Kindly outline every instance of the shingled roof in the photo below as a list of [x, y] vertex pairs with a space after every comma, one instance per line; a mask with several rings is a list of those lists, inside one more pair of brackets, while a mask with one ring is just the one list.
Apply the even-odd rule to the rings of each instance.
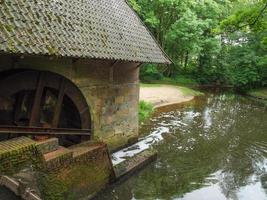
[[52, 55], [66, 57], [108, 59], [155, 63], [170, 63], [169, 59], [156, 42], [155, 40], [132, 9], [128, 5], [125, 0], [0, 0], [0, 52], [5, 53], [39, 55]]

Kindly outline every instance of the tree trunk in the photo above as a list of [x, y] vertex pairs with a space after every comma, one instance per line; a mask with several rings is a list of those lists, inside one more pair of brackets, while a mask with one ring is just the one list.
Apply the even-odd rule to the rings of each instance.
[[186, 69], [188, 64], [189, 56], [189, 51], [187, 50], [186, 52], [184, 64], [184, 68]]

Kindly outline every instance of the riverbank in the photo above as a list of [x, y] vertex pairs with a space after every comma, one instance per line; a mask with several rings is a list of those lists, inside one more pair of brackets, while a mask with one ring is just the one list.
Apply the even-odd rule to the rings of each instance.
[[256, 99], [261, 102], [265, 104], [266, 106], [267, 104], [267, 88], [260, 88], [262, 89], [257, 89], [249, 91], [247, 94], [249, 96], [255, 99]]
[[147, 102], [152, 104], [154, 108], [175, 104], [186, 102], [191, 100], [196, 96], [202, 95], [202, 93], [198, 91], [185, 87], [171, 85], [159, 84], [141, 84], [140, 89], [140, 101], [142, 101]]
[[136, 151], [140, 151], [151, 148], [158, 152], [158, 159], [138, 174], [131, 177], [126, 181], [119, 184], [110, 190], [101, 193], [97, 200], [110, 200], [121, 199], [125, 200], [138, 199], [162, 199], [197, 200], [201, 199], [210, 200], [218, 199], [223, 200], [229, 199], [233, 197], [240, 200], [266, 200], [266, 194], [264, 189], [264, 185], [267, 177], [267, 172], [263, 167], [266, 163], [267, 139], [265, 133], [267, 129], [266, 119], [267, 117], [266, 109], [260, 104], [237, 94], [228, 92], [216, 92], [218, 93], [207, 92], [204, 96], [197, 98], [193, 101], [180, 107], [170, 106], [174, 109], [162, 109], [154, 114], [149, 122], [139, 130], [142, 137], [137, 144], [123, 150], [115, 156], [117, 159], [131, 157]]
[[248, 91], [248, 95], [251, 95], [249, 96], [254, 97], [260, 99], [267, 100], [267, 88], [262, 88], [260, 89], [253, 90], [249, 92]]

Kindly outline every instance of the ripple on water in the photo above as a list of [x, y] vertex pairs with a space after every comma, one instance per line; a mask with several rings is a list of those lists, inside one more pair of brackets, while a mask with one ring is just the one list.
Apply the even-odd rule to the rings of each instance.
[[138, 199], [166, 199], [189, 200], [223, 200], [227, 199], [240, 200], [267, 200], [267, 108], [255, 102], [234, 94], [229, 94], [209, 94], [183, 106], [173, 107], [167, 108], [153, 117], [150, 126], [142, 127], [141, 134], [148, 134], [138, 142], [136, 146], [125, 149], [113, 155], [113, 163], [116, 164], [122, 161], [126, 157], [131, 156], [152, 146], [158, 150], [158, 160], [153, 164], [135, 176], [115, 188], [112, 192], [108, 191], [99, 197], [101, 200], [110, 199], [121, 199], [125, 200]]

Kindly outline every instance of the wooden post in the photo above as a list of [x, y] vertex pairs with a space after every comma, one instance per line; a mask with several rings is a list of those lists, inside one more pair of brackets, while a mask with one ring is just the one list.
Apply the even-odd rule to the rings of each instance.
[[58, 97], [55, 110], [53, 118], [52, 125], [53, 128], [57, 128], [58, 126], [59, 121], [62, 108], [63, 98], [64, 100], [65, 88], [65, 82], [63, 78], [60, 85]]
[[44, 73], [40, 73], [39, 78], [37, 85], [36, 93], [35, 94], [34, 101], [31, 114], [30, 120], [30, 124], [28, 124], [32, 127], [35, 127], [39, 125], [40, 121], [40, 116], [41, 102], [44, 89]]

